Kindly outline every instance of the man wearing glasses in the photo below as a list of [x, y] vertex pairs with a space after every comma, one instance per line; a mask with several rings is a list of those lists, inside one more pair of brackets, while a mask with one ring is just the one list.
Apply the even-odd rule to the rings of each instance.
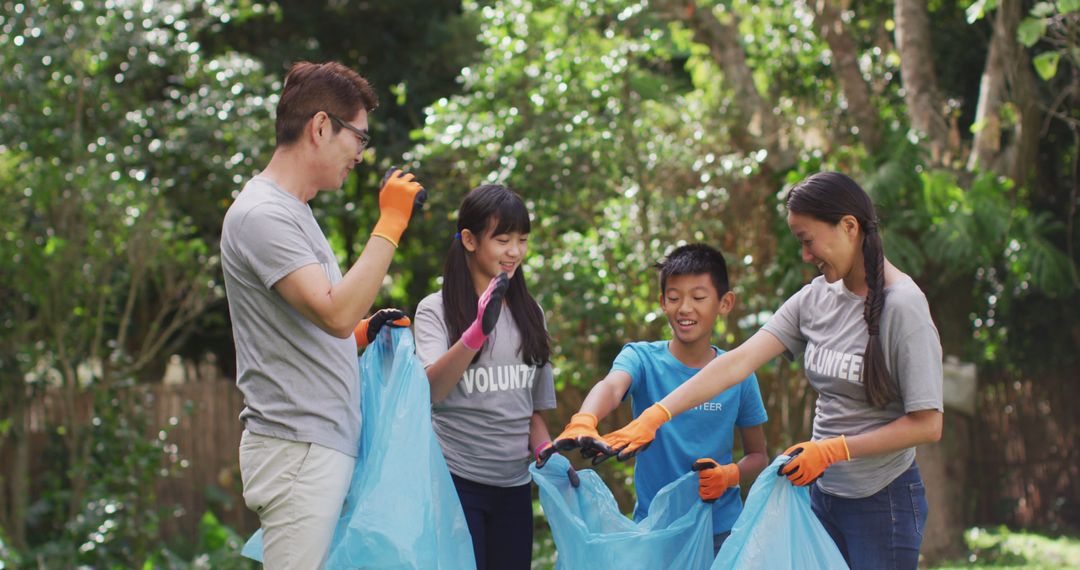
[[341, 64], [300, 62], [289, 70], [277, 109], [275, 151], [267, 168], [247, 183], [224, 217], [221, 256], [237, 354], [237, 383], [247, 405], [239, 416], [245, 427], [240, 446], [240, 464], [246, 505], [259, 514], [263, 534], [265, 568], [319, 568], [327, 552], [353, 472], [360, 430], [358, 367], [353, 330], [370, 309], [413, 211], [419, 208], [427, 193], [412, 175], [391, 169], [379, 193], [380, 217], [359, 259], [344, 275], [308, 204], [319, 191], [338, 190], [369, 144], [368, 115], [377, 105], [377, 97], [365, 78]]

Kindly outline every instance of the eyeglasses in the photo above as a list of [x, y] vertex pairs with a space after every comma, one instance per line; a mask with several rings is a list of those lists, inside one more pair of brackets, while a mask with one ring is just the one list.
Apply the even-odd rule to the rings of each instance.
[[361, 149], [367, 149], [371, 141], [371, 137], [367, 132], [363, 131], [348, 123], [341, 118], [331, 113], [327, 112], [327, 116], [341, 127], [355, 134], [360, 141]]

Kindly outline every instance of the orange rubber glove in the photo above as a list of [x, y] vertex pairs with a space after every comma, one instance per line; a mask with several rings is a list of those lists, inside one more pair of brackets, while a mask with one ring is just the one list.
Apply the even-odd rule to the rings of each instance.
[[392, 326], [407, 327], [411, 325], [411, 320], [404, 312], [398, 309], [389, 308], [379, 310], [371, 316], [362, 320], [354, 330], [354, 336], [358, 349], [366, 348], [375, 338], [383, 326], [388, 323]]
[[644, 450], [655, 438], [655, 433], [659, 427], [671, 419], [672, 415], [662, 404], [656, 403], [645, 410], [634, 420], [621, 429], [606, 435], [602, 439], [602, 443], [609, 448], [601, 460], [616, 454], [619, 461], [624, 461]]
[[379, 196], [380, 217], [371, 235], [381, 237], [389, 241], [397, 247], [413, 213], [420, 210], [427, 196], [426, 190], [416, 181], [413, 174], [403, 172], [392, 166], [384, 177]]
[[805, 442], [789, 447], [784, 453], [792, 458], [779, 468], [778, 475], [785, 476], [796, 486], [804, 486], [818, 479], [828, 467], [836, 462], [850, 460], [850, 455], [845, 438], [842, 434], [841, 436], [822, 440]]
[[557, 436], [550, 446], [537, 453], [537, 467], [541, 469], [550, 456], [558, 451], [565, 451], [581, 447], [584, 456], [585, 450], [594, 448], [601, 438], [597, 431], [598, 419], [593, 413], [579, 413], [573, 415], [561, 434]]
[[692, 469], [698, 472], [699, 478], [699, 495], [703, 501], [712, 503], [721, 497], [728, 489], [739, 485], [740, 479], [740, 472], [737, 464], [720, 465], [711, 458], [702, 458], [695, 462]]

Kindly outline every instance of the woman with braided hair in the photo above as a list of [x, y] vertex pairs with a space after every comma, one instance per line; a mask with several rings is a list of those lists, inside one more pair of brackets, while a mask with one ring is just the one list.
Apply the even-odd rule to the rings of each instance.
[[822, 274], [786, 301], [761, 330], [741, 345], [719, 357], [624, 428], [603, 437], [604, 452], [626, 460], [654, 439], [656, 430], [672, 417], [725, 391], [774, 357], [803, 354], [806, 375], [817, 394], [812, 440], [789, 447], [784, 454], [793, 457], [778, 473], [798, 486], [816, 483], [810, 490], [813, 509], [853, 569], [916, 568], [927, 511], [925, 492], [915, 459], [915, 446], [940, 440], [942, 425], [942, 350], [924, 295], [911, 278], [885, 260], [874, 207], [867, 193], [852, 179], [840, 173], [824, 172], [810, 176], [792, 188], [787, 197], [788, 225], [800, 244], [803, 261], [814, 264]]

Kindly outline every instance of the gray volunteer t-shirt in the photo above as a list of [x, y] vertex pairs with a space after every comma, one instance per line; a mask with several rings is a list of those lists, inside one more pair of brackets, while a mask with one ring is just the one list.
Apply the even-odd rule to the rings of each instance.
[[356, 457], [361, 420], [359, 409], [359, 372], [356, 344], [353, 338], [341, 339], [328, 334], [294, 309], [273, 287], [281, 278], [304, 266], [320, 264], [332, 284], [343, 278], [338, 263], [308, 204], [274, 185], [268, 178], [257, 177], [249, 181], [225, 215], [221, 243], [221, 257], [237, 355], [237, 384], [244, 396], [246, 406], [239, 415], [246, 429], [254, 433], [298, 442], [315, 443]]
[[[539, 367], [524, 363], [520, 352], [521, 336], [510, 311], [504, 307], [494, 329], [482, 349], [478, 360], [469, 366], [460, 380], [445, 399], [432, 405], [432, 423], [441, 445], [450, 471], [457, 476], [479, 483], [502, 487], [518, 486], [529, 483], [528, 461], [532, 458], [529, 448], [530, 417], [534, 411], [554, 408], [556, 404], [551, 363]], [[417, 356], [425, 368], [437, 361], [458, 339], [450, 339], [445, 322], [442, 294], [441, 290], [423, 299], [417, 309], [414, 328]]]
[[[866, 398], [863, 383], [863, 355], [868, 339], [867, 327], [863, 318], [864, 299], [845, 288], [841, 280], [831, 284], [821, 275], [786, 301], [780, 309], [762, 328], [783, 342], [790, 359], [803, 352], [806, 376], [818, 394], [812, 439], [817, 440], [843, 435], [852, 436], [878, 428], [910, 412], [933, 409], [943, 411], [942, 351], [937, 330], [932, 321], [925, 295], [907, 275], [885, 289], [885, 303], [880, 322], [881, 339], [888, 371], [900, 397], [883, 409], [870, 405]], [[881, 490], [911, 465], [915, 455], [914, 447], [896, 452], [840, 462], [829, 467], [817, 483], [821, 489], [833, 495], [849, 498], [867, 497]]]

